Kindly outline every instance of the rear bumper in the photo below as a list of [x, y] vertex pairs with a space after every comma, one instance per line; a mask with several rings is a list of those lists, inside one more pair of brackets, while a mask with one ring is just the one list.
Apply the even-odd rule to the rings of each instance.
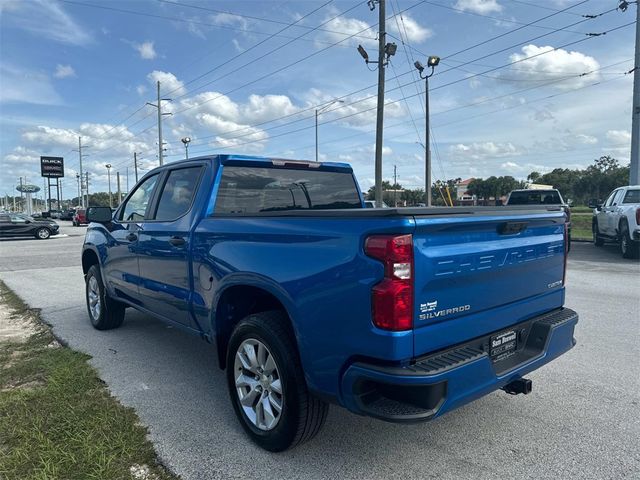
[[341, 383], [341, 403], [352, 412], [394, 422], [412, 422], [429, 420], [461, 406], [500, 388], [549, 362], [572, 348], [576, 344], [573, 334], [579, 317], [573, 310], [562, 308], [517, 324], [506, 330], [516, 330], [518, 338], [516, 351], [510, 357], [494, 362], [489, 355], [489, 341], [494, 332], [448, 349], [415, 360], [405, 366], [382, 366], [359, 362], [351, 364], [344, 372]]

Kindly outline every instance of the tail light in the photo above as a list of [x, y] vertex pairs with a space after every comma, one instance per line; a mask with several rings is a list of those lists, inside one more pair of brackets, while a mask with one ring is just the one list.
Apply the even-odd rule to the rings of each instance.
[[381, 261], [384, 265], [384, 279], [372, 288], [372, 317], [374, 325], [382, 329], [394, 331], [408, 330], [413, 327], [413, 247], [411, 235], [375, 235], [367, 238], [365, 245], [365, 253], [369, 256]]
[[566, 278], [567, 264], [567, 263], [569, 248], [568, 224], [568, 223], [565, 222], [564, 227], [564, 256], [563, 277], [562, 284], [565, 285]]

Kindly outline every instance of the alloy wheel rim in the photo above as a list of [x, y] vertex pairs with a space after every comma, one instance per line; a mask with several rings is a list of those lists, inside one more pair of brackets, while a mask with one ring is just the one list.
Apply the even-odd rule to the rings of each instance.
[[263, 431], [269, 431], [276, 427], [282, 415], [284, 407], [284, 399], [280, 373], [273, 356], [267, 347], [257, 339], [250, 338], [243, 341], [237, 349], [234, 364], [234, 378], [237, 396], [245, 415], [254, 426]]
[[95, 277], [91, 276], [89, 280], [88, 287], [89, 308], [92, 316], [95, 321], [100, 317], [101, 305], [100, 296], [98, 283]]
[[45, 239], [48, 237], [48, 233], [47, 230], [43, 229], [41, 229], [38, 233], [40, 238]]

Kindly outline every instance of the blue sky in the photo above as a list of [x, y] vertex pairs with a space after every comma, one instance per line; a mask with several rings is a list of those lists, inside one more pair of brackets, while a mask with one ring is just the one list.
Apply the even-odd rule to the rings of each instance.
[[[364, 190], [374, 181], [375, 101], [377, 73], [369, 70], [355, 49], [361, 43], [374, 59], [377, 55], [377, 10], [370, 11], [366, 1], [195, 1], [0, 0], [0, 194], [12, 193], [20, 175], [40, 186], [39, 155], [64, 156], [66, 168], [65, 197], [75, 196], [78, 134], [89, 147], [83, 165], [90, 173], [91, 191], [106, 190], [106, 162], [133, 182], [133, 151], [140, 153], [143, 172], [157, 165], [157, 137], [155, 109], [144, 104], [155, 101], [155, 82], [160, 79], [162, 95], [174, 99], [163, 103], [163, 109], [174, 114], [163, 119], [166, 162], [184, 158], [182, 137], [191, 136], [190, 154], [243, 153], [305, 159], [314, 159], [314, 110], [340, 98], [319, 116], [320, 159], [352, 163]], [[531, 171], [584, 167], [603, 154], [611, 154], [626, 164], [629, 158], [632, 78], [634, 25], [613, 30], [635, 20], [634, 5], [625, 13], [615, 10], [617, 0], [564, 1], [478, 0], [387, 0], [387, 41], [397, 43], [398, 50], [387, 69], [383, 173], [388, 180], [397, 164], [399, 183], [415, 189], [424, 183], [424, 153], [418, 142], [424, 142], [424, 84], [411, 64], [431, 53], [443, 58], [430, 82], [433, 179], [509, 174], [522, 179]], [[609, 33], [589, 38], [587, 33]], [[581, 16], [602, 14], [593, 20]]]

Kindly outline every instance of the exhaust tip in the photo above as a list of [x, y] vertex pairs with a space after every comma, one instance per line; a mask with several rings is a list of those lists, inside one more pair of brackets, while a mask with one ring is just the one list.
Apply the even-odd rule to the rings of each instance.
[[532, 381], [529, 379], [520, 378], [513, 381], [503, 387], [502, 386], [502, 390], [511, 395], [523, 394], [527, 394], [531, 393], [532, 389]]

